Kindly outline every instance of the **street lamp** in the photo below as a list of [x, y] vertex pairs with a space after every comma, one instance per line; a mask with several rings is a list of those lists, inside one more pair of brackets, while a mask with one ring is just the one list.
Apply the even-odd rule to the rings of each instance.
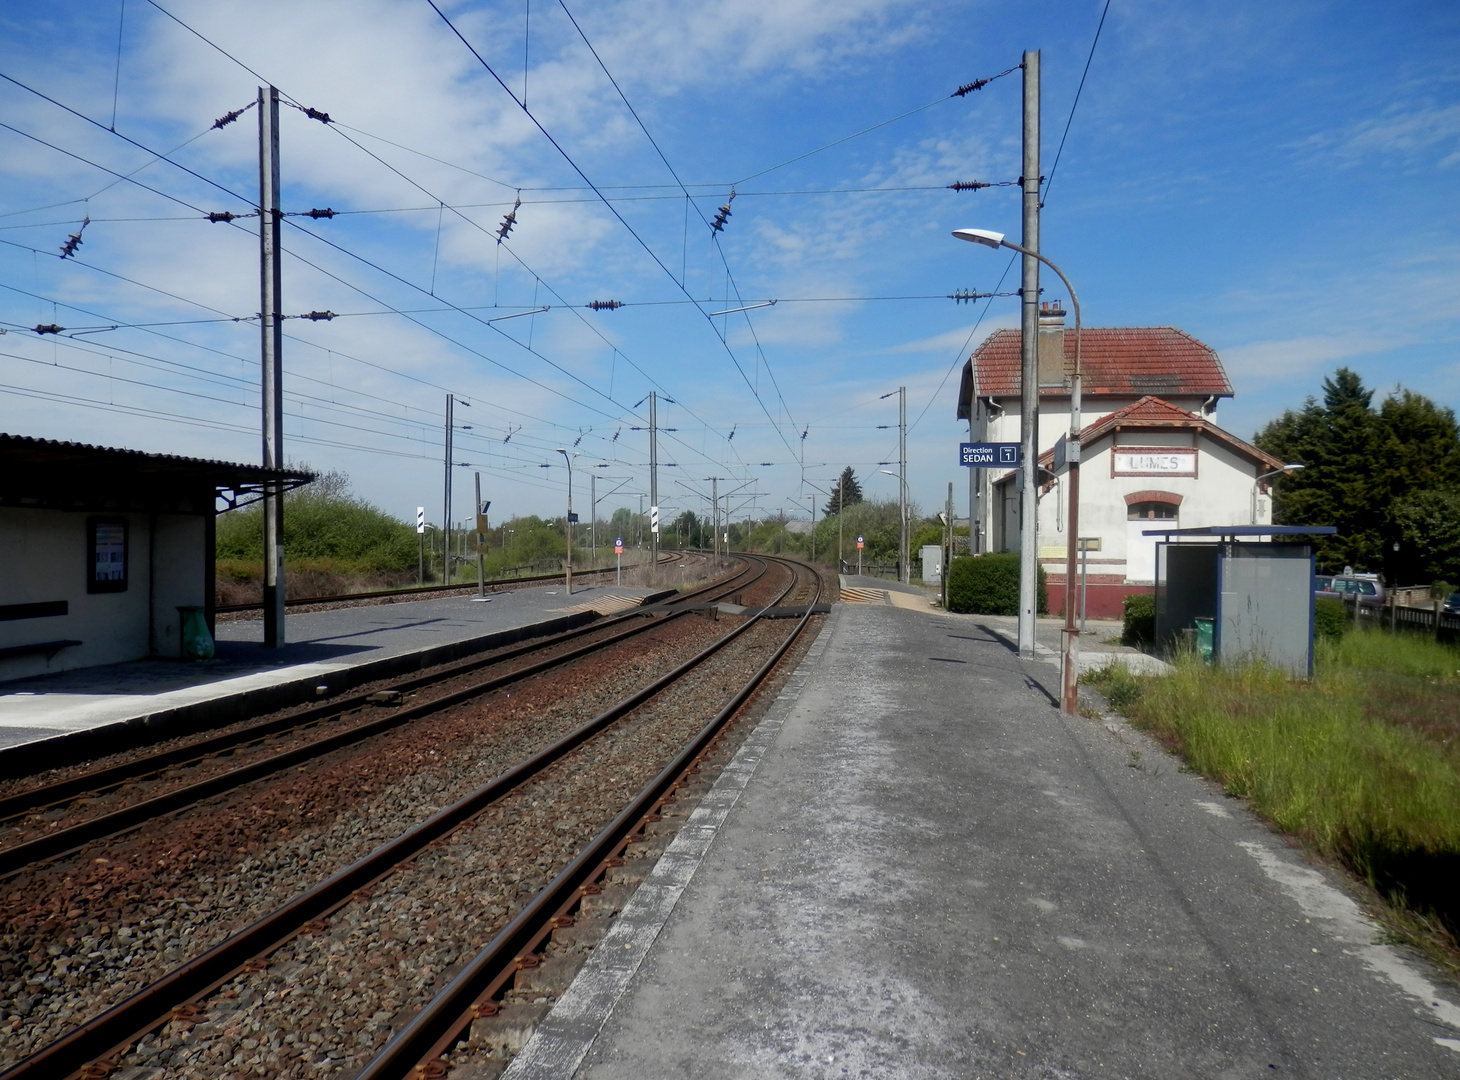
[[880, 473], [894, 477], [899, 480], [899, 499], [900, 527], [898, 579], [901, 583], [907, 574], [906, 584], [910, 582], [910, 575], [908, 543], [908, 516], [905, 477], [900, 473], [894, 473], [887, 469], [878, 469]]
[[[1024, 255], [1032, 256], [1055, 272], [1069, 291], [1075, 318], [1075, 363], [1071, 388], [1070, 429], [1066, 445], [1066, 458], [1069, 473], [1068, 510], [1068, 537], [1065, 600], [1065, 624], [1062, 634], [1062, 711], [1069, 715], [1078, 713], [1077, 672], [1079, 629], [1074, 610], [1074, 585], [1077, 573], [1078, 551], [1078, 531], [1082, 361], [1081, 346], [1081, 312], [1075, 290], [1062, 270], [1044, 255], [1007, 241], [1001, 233], [978, 229], [960, 229], [953, 232], [953, 237], [996, 249], [1002, 246]], [[1028, 567], [1027, 574], [1021, 573], [1021, 601], [1019, 615], [1021, 622], [1027, 617], [1030, 621], [1029, 642], [1033, 641], [1033, 600], [1037, 570], [1037, 551], [1031, 567], [1027, 560], [1031, 552], [1025, 551], [1021, 560], [1021, 571]], [[1024, 463], [1026, 480], [1027, 486], [1031, 475], [1037, 479], [1038, 449], [1036, 445], [1033, 460]], [[1026, 507], [1025, 512], [1037, 512], [1037, 507]], [[1026, 638], [1021, 626], [1021, 644]], [[1029, 597], [1026, 610], [1026, 591]]]
[[572, 595], [572, 527], [573, 523], [572, 496], [572, 471], [571, 464], [573, 456], [564, 448], [557, 448], [557, 452], [563, 455], [567, 466], [568, 481], [567, 488], [567, 515], [565, 523], [565, 529], [567, 540], [567, 556], [565, 566], [565, 591], [567, 595]]
[[1281, 468], [1258, 475], [1255, 479], [1252, 487], [1251, 502], [1251, 524], [1257, 525], [1257, 496], [1259, 487], [1263, 481], [1278, 475], [1290, 473], [1304, 468], [1304, 464], [1285, 464]]

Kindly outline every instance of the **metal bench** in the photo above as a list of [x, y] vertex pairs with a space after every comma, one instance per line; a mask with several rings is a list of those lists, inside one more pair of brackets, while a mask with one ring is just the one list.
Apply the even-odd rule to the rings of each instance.
[[0, 647], [0, 658], [15, 656], [44, 653], [48, 661], [64, 648], [81, 645], [82, 641], [73, 639], [61, 639], [52, 641], [5, 647]]

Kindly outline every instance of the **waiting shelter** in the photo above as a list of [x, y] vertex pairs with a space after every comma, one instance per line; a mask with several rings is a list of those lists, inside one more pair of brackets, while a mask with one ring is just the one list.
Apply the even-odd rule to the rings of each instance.
[[181, 648], [182, 607], [203, 608], [210, 634], [213, 630], [215, 514], [258, 500], [270, 485], [285, 490], [310, 481], [310, 473], [0, 434], [0, 681], [151, 656], [179, 656]]
[[1335, 534], [1331, 526], [1234, 525], [1145, 531], [1144, 535], [1162, 538], [1156, 545], [1155, 640], [1158, 651], [1169, 653], [1189, 641], [1213, 663], [1230, 663], [1257, 660], [1302, 678], [1311, 678], [1313, 659], [1315, 545], [1299, 537]]

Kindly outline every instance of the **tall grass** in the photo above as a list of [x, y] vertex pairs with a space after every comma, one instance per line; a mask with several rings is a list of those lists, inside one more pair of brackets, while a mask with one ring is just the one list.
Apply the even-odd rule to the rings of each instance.
[[1460, 652], [1428, 640], [1371, 632], [1354, 632], [1318, 647], [1313, 682], [1297, 682], [1267, 666], [1207, 667], [1192, 658], [1181, 658], [1171, 676], [1135, 680], [1115, 672], [1105, 678], [1132, 720], [1284, 830], [1307, 838], [1322, 852], [1342, 861], [1380, 889], [1422, 911], [1435, 911], [1453, 932], [1460, 929], [1460, 903], [1453, 886], [1460, 858]]

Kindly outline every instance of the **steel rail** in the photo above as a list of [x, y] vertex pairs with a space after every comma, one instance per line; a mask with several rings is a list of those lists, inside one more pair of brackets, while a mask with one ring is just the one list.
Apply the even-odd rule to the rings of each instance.
[[[445, 1075], [445, 1069], [433, 1070], [431, 1065], [461, 1039], [473, 1019], [491, 1012], [486, 1006], [525, 965], [521, 960], [544, 945], [558, 919], [580, 904], [586, 887], [608, 871], [608, 860], [622, 851], [678, 782], [696, 763], [731, 718], [762, 683], [806, 628], [822, 590], [819, 573], [810, 567], [816, 590], [796, 626], [771, 656], [683, 749], [571, 863], [375, 1056], [354, 1080], [402, 1080], [409, 1076]], [[794, 566], [789, 560], [774, 560]]]
[[204, 996], [249, 966], [267, 962], [263, 958], [315, 922], [348, 902], [402, 864], [506, 794], [665, 689], [757, 624], [758, 613], [673, 669], [491, 781], [293, 899], [127, 999], [81, 1025], [0, 1073], [0, 1080], [45, 1080], [73, 1076], [90, 1064], [111, 1060], [113, 1055], [168, 1020], [174, 1009]]
[[[90, 843], [132, 831], [157, 818], [188, 809], [198, 803], [259, 780], [483, 694], [551, 670], [649, 630], [688, 612], [671, 611], [665, 620], [641, 621], [616, 635], [481, 681], [420, 704], [394, 709], [376, 719], [272, 755], [114, 811], [0, 850], [0, 881], [40, 861], [61, 857]], [[407, 684], [427, 684], [462, 674], [460, 669], [434, 675], [414, 677]], [[478, 667], [498, 662], [500, 657], [473, 662]], [[727, 591], [744, 586], [721, 583]], [[602, 629], [604, 624], [592, 624], [593, 628]]]
[[[142, 779], [174, 765], [186, 764], [253, 744], [268, 737], [323, 723], [368, 706], [376, 691], [332, 699], [292, 715], [265, 721], [222, 735], [28, 789], [0, 799], [0, 824], [23, 814], [50, 809], [86, 795], [99, 794], [131, 780]], [[637, 609], [495, 652], [488, 657], [475, 657], [391, 682], [383, 688], [403, 693], [553, 647], [576, 638], [600, 632], [622, 623], [642, 622], [643, 616], [661, 609], [657, 605]], [[672, 609], [708, 594], [729, 593], [754, 583], [765, 571], [746, 582], [738, 580], [754, 568], [748, 564], [727, 580], [713, 582], [665, 602], [672, 618], [684, 613]], [[660, 623], [645, 624], [627, 633], [596, 644], [601, 648]], [[562, 661], [582, 655], [576, 652]]]
[[[336, 595], [285, 599], [287, 607], [420, 595], [424, 596], [477, 589], [481, 587], [478, 583], [413, 586]], [[563, 576], [561, 572], [527, 575], [518, 577], [490, 579], [484, 583], [488, 591], [500, 591], [495, 587], [525, 583], [552, 582], [560, 580]], [[229, 614], [262, 610], [263, 603], [215, 605], [214, 613]], [[575, 572], [578, 577], [617, 573], [618, 566]], [[684, 551], [671, 555], [661, 555], [657, 565], [662, 566], [683, 557]], [[635, 563], [622, 569], [633, 569], [649, 565], [645, 563]]]

